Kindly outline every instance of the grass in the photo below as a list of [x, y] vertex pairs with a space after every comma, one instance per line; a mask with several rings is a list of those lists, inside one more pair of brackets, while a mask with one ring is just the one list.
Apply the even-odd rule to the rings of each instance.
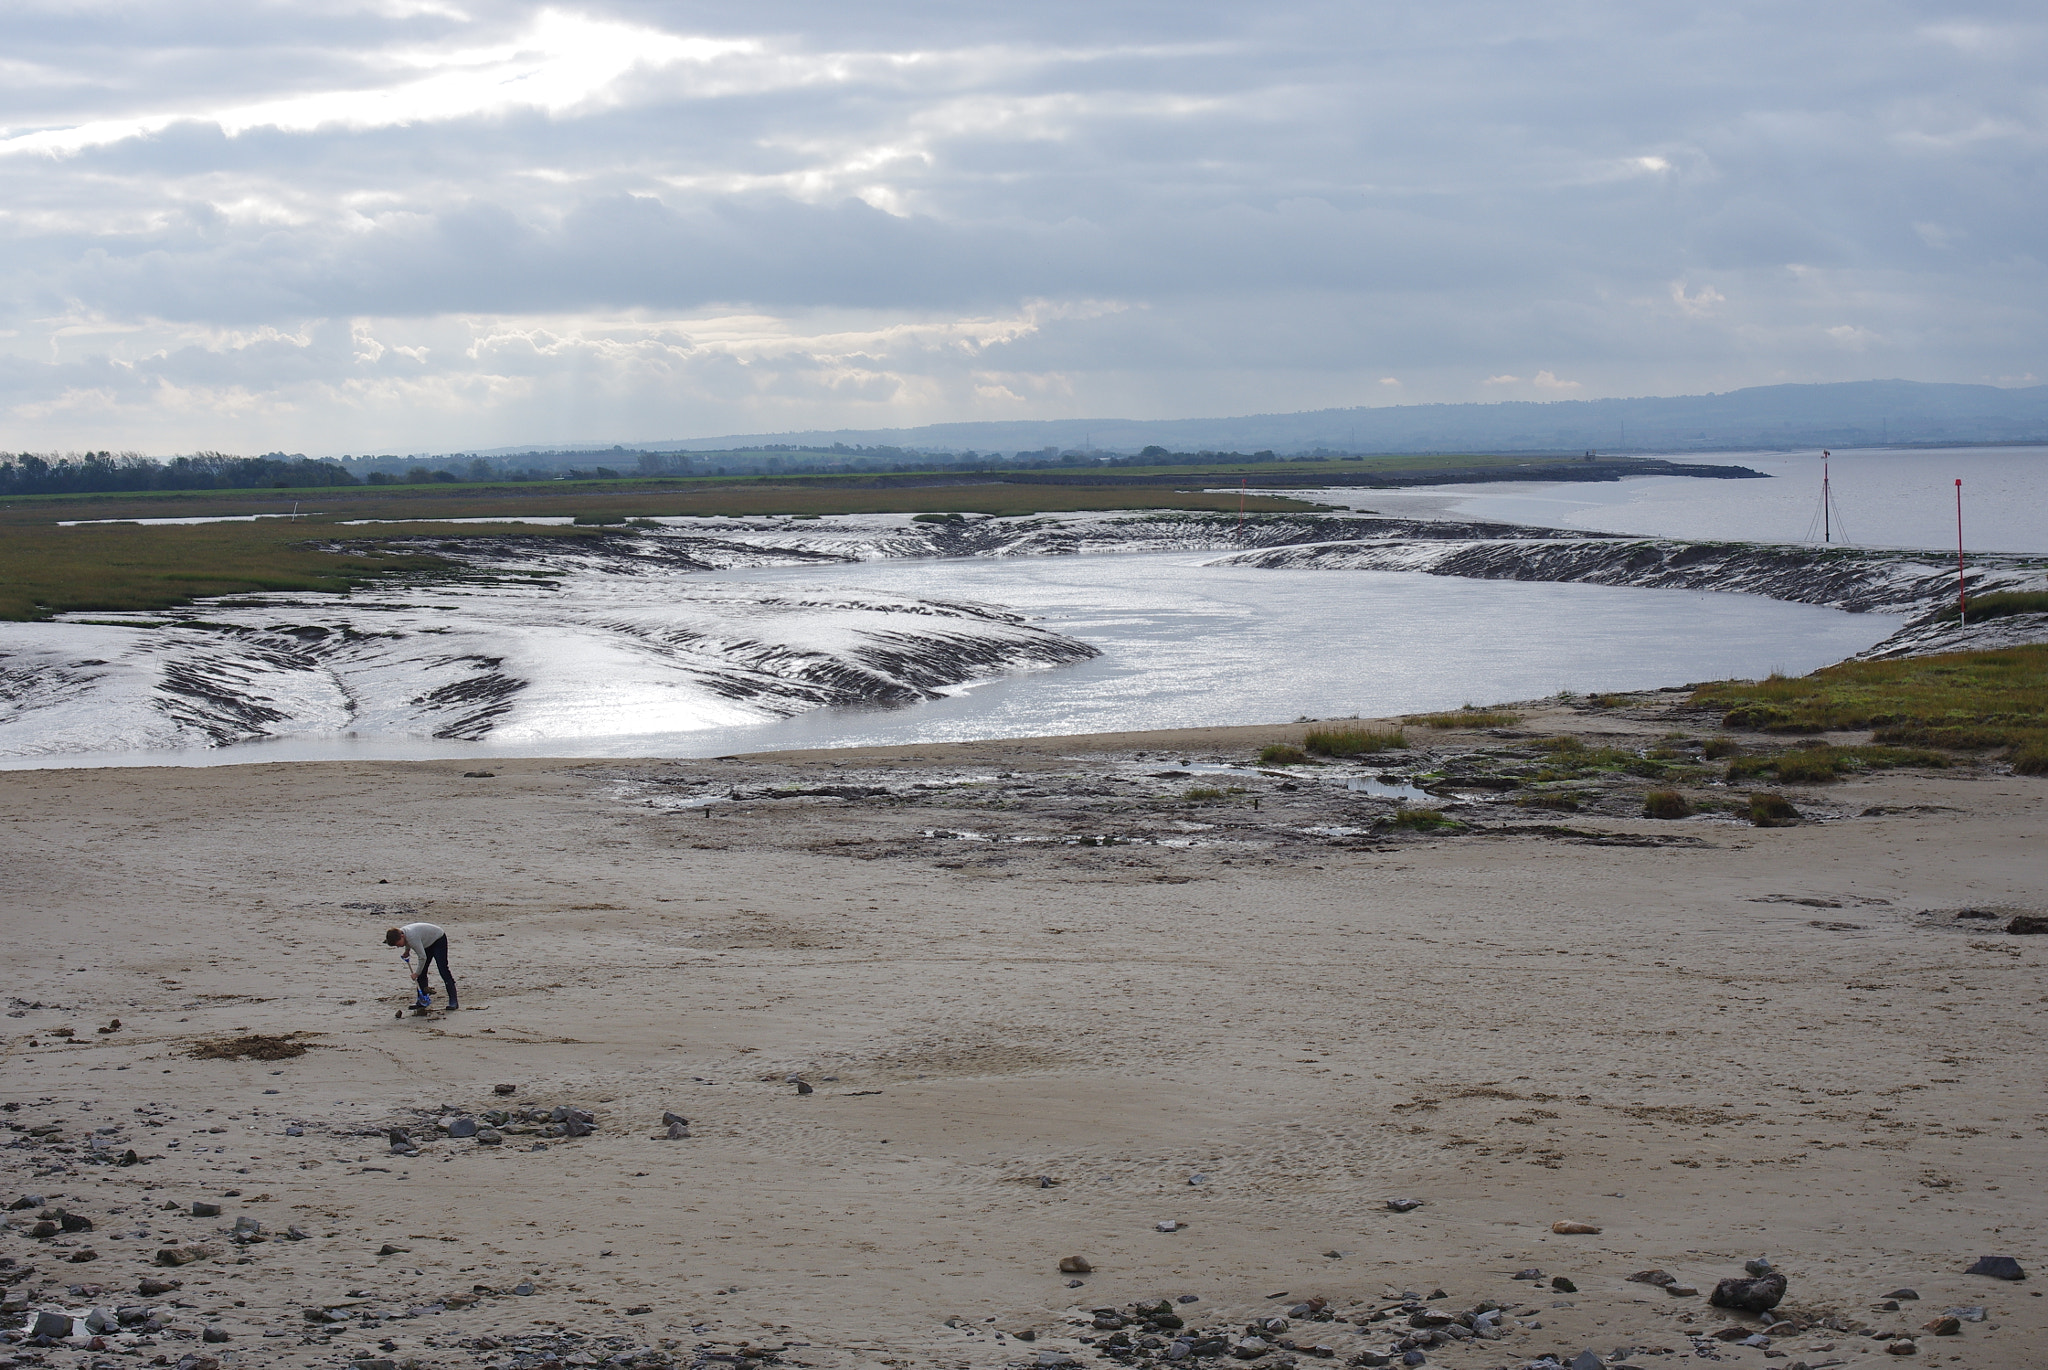
[[1881, 745], [1841, 746], [1823, 744], [1809, 745], [1773, 754], [1741, 757], [1729, 763], [1726, 774], [1731, 781], [1769, 775], [1784, 783], [1830, 783], [1846, 773], [1907, 767], [1948, 768], [1952, 759], [1944, 752], [1923, 748], [1904, 748]]
[[190, 603], [200, 597], [256, 592], [345, 592], [398, 574], [457, 574], [459, 568], [445, 559], [409, 549], [394, 550], [366, 544], [359, 556], [310, 547], [307, 527], [284, 522], [165, 527], [13, 528], [0, 535], [0, 620], [31, 620], [66, 611], [156, 611]]
[[1695, 810], [1680, 792], [1672, 790], [1653, 790], [1644, 795], [1644, 816], [1651, 819], [1674, 820], [1692, 816]]
[[1386, 822], [1393, 827], [1422, 832], [1461, 826], [1456, 820], [1448, 817], [1439, 810], [1426, 808], [1416, 809], [1401, 808]]
[[1302, 745], [1310, 753], [1336, 757], [1343, 757], [1406, 749], [1407, 745], [1404, 734], [1399, 730], [1374, 730], [1347, 728], [1308, 729]]
[[2022, 774], [2048, 774], [2048, 645], [2034, 645], [1879, 662], [1843, 662], [1802, 677], [1720, 682], [1700, 687], [1691, 702], [1721, 711], [1726, 726], [1787, 735], [1872, 729], [1877, 744], [1956, 750], [2007, 749], [2007, 758]]
[[1765, 792], [1760, 792], [1749, 795], [1748, 816], [1752, 824], [1759, 827], [1773, 827], [1790, 826], [1799, 822], [1802, 817], [1794, 806], [1780, 794]]
[[[2048, 614], [2048, 592], [2037, 591], [2033, 592], [1995, 592], [1968, 598], [1965, 604], [1968, 621], [1975, 622], [1986, 619], [2027, 614]], [[1941, 621], [1956, 621], [1959, 613], [1952, 607], [1938, 616]]]
[[1258, 754], [1257, 763], [1263, 766], [1288, 766], [1308, 763], [1311, 759], [1307, 753], [1299, 747], [1289, 744], [1272, 744], [1262, 748]]
[[1228, 797], [1229, 791], [1214, 787], [1191, 787], [1183, 792], [1181, 797], [1184, 801], [1195, 802], [1210, 802], [1222, 800]]
[[1578, 812], [1581, 806], [1578, 800], [1570, 793], [1524, 793], [1516, 798], [1515, 803], [1521, 807], [1563, 812]]
[[1483, 710], [1469, 705], [1457, 711], [1420, 715], [1405, 716], [1404, 721], [1425, 726], [1435, 730], [1478, 729], [1511, 727], [1522, 722], [1522, 716], [1509, 711], [1489, 709]]

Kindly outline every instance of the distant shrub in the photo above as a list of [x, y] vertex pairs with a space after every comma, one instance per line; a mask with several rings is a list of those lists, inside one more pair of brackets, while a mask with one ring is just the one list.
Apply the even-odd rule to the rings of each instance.
[[2008, 757], [2014, 771], [2019, 774], [2030, 775], [2048, 775], [2048, 737], [2036, 736], [2014, 747]]
[[1835, 746], [1824, 744], [1809, 744], [1777, 754], [1742, 756], [1730, 761], [1725, 772], [1730, 781], [1771, 774], [1782, 783], [1805, 784], [1829, 783], [1850, 772], [1907, 767], [1946, 768], [1952, 763], [1945, 753], [1926, 749], [1880, 745]]
[[1790, 826], [1800, 821], [1801, 816], [1794, 806], [1781, 795], [1773, 793], [1752, 793], [1749, 797], [1749, 818], [1753, 825], [1760, 827]]
[[1220, 800], [1225, 798], [1227, 793], [1224, 789], [1211, 787], [1193, 787], [1183, 791], [1182, 800], [1199, 802]]
[[1299, 747], [1289, 744], [1271, 744], [1261, 749], [1257, 756], [1258, 764], [1268, 766], [1287, 766], [1307, 763], [1310, 759], [1307, 753]]
[[1621, 707], [1628, 702], [1626, 697], [1618, 694], [1606, 693], [1589, 696], [1587, 702], [1592, 707], [1602, 709], [1611, 709]]
[[1393, 827], [1427, 832], [1446, 827], [1458, 827], [1457, 822], [1435, 809], [1403, 809], [1398, 810], [1389, 821]]
[[1702, 745], [1702, 754], [1705, 759], [1712, 760], [1738, 755], [1743, 751], [1740, 744], [1732, 738], [1710, 738]]
[[1583, 740], [1573, 735], [1561, 735], [1544, 739], [1538, 743], [1539, 746], [1554, 753], [1577, 752], [1586, 749]]
[[1308, 729], [1303, 744], [1308, 752], [1339, 757], [1406, 749], [1407, 745], [1404, 734], [1398, 730], [1337, 729]]
[[1644, 798], [1644, 816], [1651, 819], [1668, 820], [1682, 819], [1691, 816], [1695, 811], [1680, 792], [1671, 790], [1655, 790], [1647, 793]]

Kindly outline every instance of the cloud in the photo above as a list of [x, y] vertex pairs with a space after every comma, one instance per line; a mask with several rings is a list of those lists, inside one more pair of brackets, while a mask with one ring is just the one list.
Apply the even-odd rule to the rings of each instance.
[[[1383, 402], [1699, 391], [1781, 379], [1858, 379], [1881, 350], [1886, 374], [1962, 380], [2027, 372], [2048, 341], [2036, 160], [2048, 136], [2030, 84], [2048, 43], [2038, 23], [1845, 7], [1665, 12], [1600, 0], [1563, 12], [1468, 0], [1393, 14], [1314, 0], [1250, 9], [1203, 0], [1161, 11], [1073, 3], [995, 10], [882, 0], [857, 12], [811, 0], [770, 8], [409, 0], [317, 7], [169, 0], [110, 21], [95, 7], [19, 7], [0, 18], [0, 361], [0, 445], [352, 449], [610, 438], [999, 416], [1177, 415]], [[1967, 233], [1940, 221], [1955, 204], [1971, 206]]]

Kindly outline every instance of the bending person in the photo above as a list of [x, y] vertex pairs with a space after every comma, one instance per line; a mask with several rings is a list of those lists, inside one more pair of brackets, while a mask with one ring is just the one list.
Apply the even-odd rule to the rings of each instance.
[[447, 994], [447, 1009], [459, 1010], [457, 987], [450, 972], [447, 952], [448, 940], [444, 929], [432, 923], [418, 922], [387, 930], [385, 937], [386, 946], [406, 948], [405, 956], [409, 963], [415, 953], [419, 958], [415, 966], [416, 1008], [430, 1007], [432, 998], [428, 985], [429, 967], [438, 967], [440, 977]]

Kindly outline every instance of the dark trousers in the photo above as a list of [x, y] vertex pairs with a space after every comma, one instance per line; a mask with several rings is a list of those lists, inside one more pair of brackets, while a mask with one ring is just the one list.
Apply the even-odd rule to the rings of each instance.
[[438, 967], [440, 977], [450, 1002], [455, 1002], [458, 998], [456, 986], [449, 969], [447, 949], [447, 937], [443, 935], [424, 950], [416, 978], [418, 990], [424, 995], [428, 990], [428, 976], [430, 969]]

